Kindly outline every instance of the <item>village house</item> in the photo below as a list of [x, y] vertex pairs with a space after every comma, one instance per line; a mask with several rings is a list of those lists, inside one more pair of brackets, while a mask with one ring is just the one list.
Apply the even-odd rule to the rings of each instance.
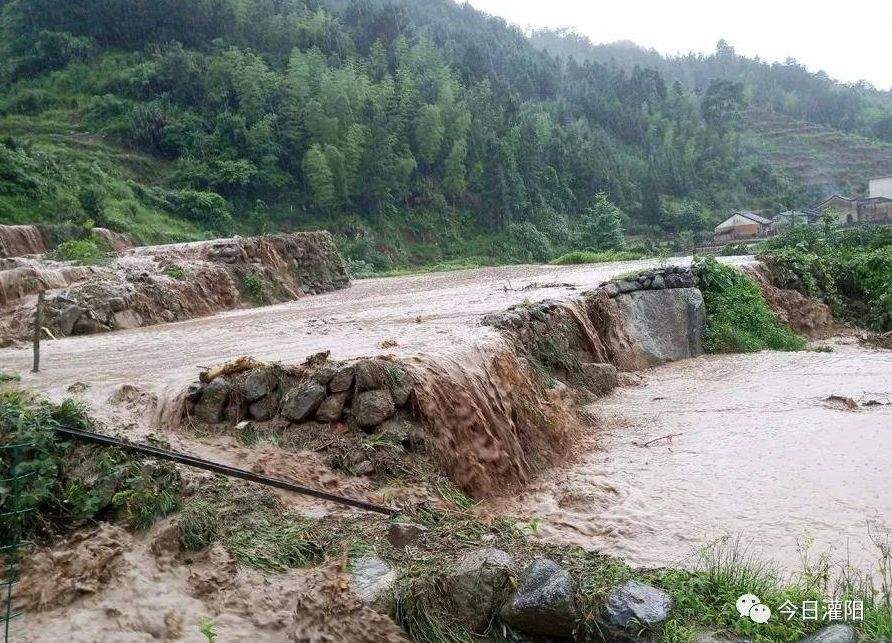
[[829, 214], [835, 218], [836, 223], [843, 225], [852, 225], [860, 223], [868, 223], [881, 224], [892, 223], [892, 176], [872, 178], [868, 183], [868, 197], [863, 198], [855, 197], [846, 197], [836, 194], [829, 197], [812, 208], [811, 214], [816, 218], [820, 219]]
[[744, 210], [733, 212], [730, 216], [715, 227], [714, 232], [714, 242], [721, 243], [742, 239], [748, 239], [766, 235], [770, 228], [772, 221], [753, 212]]

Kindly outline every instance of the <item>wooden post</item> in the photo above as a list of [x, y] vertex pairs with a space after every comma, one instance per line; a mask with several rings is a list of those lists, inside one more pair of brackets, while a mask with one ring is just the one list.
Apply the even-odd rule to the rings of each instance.
[[39, 372], [40, 356], [40, 344], [43, 322], [44, 291], [39, 291], [37, 301], [35, 313], [35, 319], [33, 337], [33, 365], [32, 372], [35, 373]]

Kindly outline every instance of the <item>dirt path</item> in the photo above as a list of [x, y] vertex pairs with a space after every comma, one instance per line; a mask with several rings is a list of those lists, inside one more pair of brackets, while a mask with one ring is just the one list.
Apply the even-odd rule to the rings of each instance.
[[[465, 344], [486, 339], [494, 330], [478, 325], [481, 317], [527, 299], [566, 298], [581, 289], [593, 288], [609, 277], [657, 264], [653, 260], [579, 266], [514, 266], [357, 281], [348, 289], [273, 306], [230, 312], [188, 321], [82, 337], [71, 337], [43, 343], [41, 374], [30, 375], [31, 354], [29, 348], [0, 350], [0, 371], [21, 373], [24, 385], [42, 390], [55, 398], [64, 395], [68, 387], [78, 381], [88, 386], [84, 395], [98, 407], [121, 385], [130, 384], [155, 394], [163, 401], [197, 378], [198, 367], [215, 364], [245, 354], [261, 359], [295, 363], [318, 351], [329, 350], [336, 359], [387, 353], [402, 355], [432, 354], [457, 350]], [[673, 262], [688, 263], [689, 259], [677, 258]]]
[[698, 548], [724, 536], [740, 537], [760, 559], [775, 561], [786, 572], [800, 569], [799, 543], [813, 542], [812, 559], [829, 550], [837, 562], [849, 561], [864, 570], [873, 569], [877, 553], [868, 536], [868, 524], [892, 526], [892, 472], [887, 463], [892, 444], [892, 405], [861, 406], [854, 410], [824, 400], [833, 395], [888, 403], [892, 397], [892, 352], [864, 348], [838, 338], [831, 353], [766, 351], [753, 355], [706, 356], [659, 367], [647, 373], [645, 386], [619, 389], [589, 408], [609, 430], [595, 438], [594, 450], [569, 469], [553, 470], [518, 499], [505, 503], [525, 519], [540, 518], [540, 536], [613, 554], [643, 566], [662, 566], [683, 562]]

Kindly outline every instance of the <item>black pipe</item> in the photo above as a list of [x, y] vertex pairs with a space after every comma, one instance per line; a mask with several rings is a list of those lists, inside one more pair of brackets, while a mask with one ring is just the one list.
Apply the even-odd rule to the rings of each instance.
[[119, 448], [123, 450], [150, 456], [158, 459], [171, 461], [191, 467], [210, 471], [231, 477], [238, 478], [297, 493], [390, 516], [397, 514], [398, 510], [296, 484], [286, 480], [261, 475], [245, 470], [206, 460], [182, 453], [159, 448], [146, 444], [130, 442], [93, 432], [59, 426], [56, 430], [57, 434], [84, 442]]

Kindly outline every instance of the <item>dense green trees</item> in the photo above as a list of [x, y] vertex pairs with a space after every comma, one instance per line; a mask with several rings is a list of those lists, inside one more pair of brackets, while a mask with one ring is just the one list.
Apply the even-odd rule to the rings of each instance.
[[[699, 97], [677, 82], [668, 86], [661, 72], [637, 66], [628, 72], [592, 61], [561, 60], [536, 49], [522, 33], [469, 7], [446, 0], [169, 0], [135, 3], [127, 0], [9, 0], [2, 9], [5, 44], [0, 60], [7, 88], [0, 92], [0, 116], [63, 110], [82, 128], [165, 160], [164, 190], [191, 196], [154, 202], [170, 212], [217, 231], [229, 221], [252, 226], [265, 217], [290, 226], [321, 222], [356, 239], [397, 220], [409, 237], [455, 251], [452, 234], [457, 226], [530, 249], [563, 248], [578, 242], [598, 249], [622, 246], [620, 223], [633, 231], [699, 229], [708, 225], [711, 213], [731, 206], [778, 205], [787, 194], [788, 180], [763, 166], [756, 182], [738, 142], [735, 116], [748, 100], [740, 84], [718, 80]], [[696, 204], [699, 216], [667, 214], [666, 203]], [[431, 221], [438, 222], [440, 236], [419, 231]], [[208, 194], [220, 195], [226, 205], [209, 201]], [[498, 252], [499, 242], [480, 252]]]
[[792, 58], [780, 63], [770, 63], [738, 55], [726, 41], [720, 40], [713, 55], [690, 54], [677, 57], [664, 57], [654, 50], [644, 48], [629, 42], [594, 45], [585, 37], [566, 29], [536, 31], [531, 40], [538, 46], [564, 58], [596, 62], [629, 72], [638, 67], [657, 70], [668, 82], [677, 82], [694, 93], [705, 93], [711, 84], [719, 82], [737, 84], [752, 105], [786, 114], [801, 120], [818, 123], [849, 132], [854, 132], [892, 142], [892, 91], [880, 91], [863, 82], [846, 84], [835, 81], [822, 72], [812, 73]]

